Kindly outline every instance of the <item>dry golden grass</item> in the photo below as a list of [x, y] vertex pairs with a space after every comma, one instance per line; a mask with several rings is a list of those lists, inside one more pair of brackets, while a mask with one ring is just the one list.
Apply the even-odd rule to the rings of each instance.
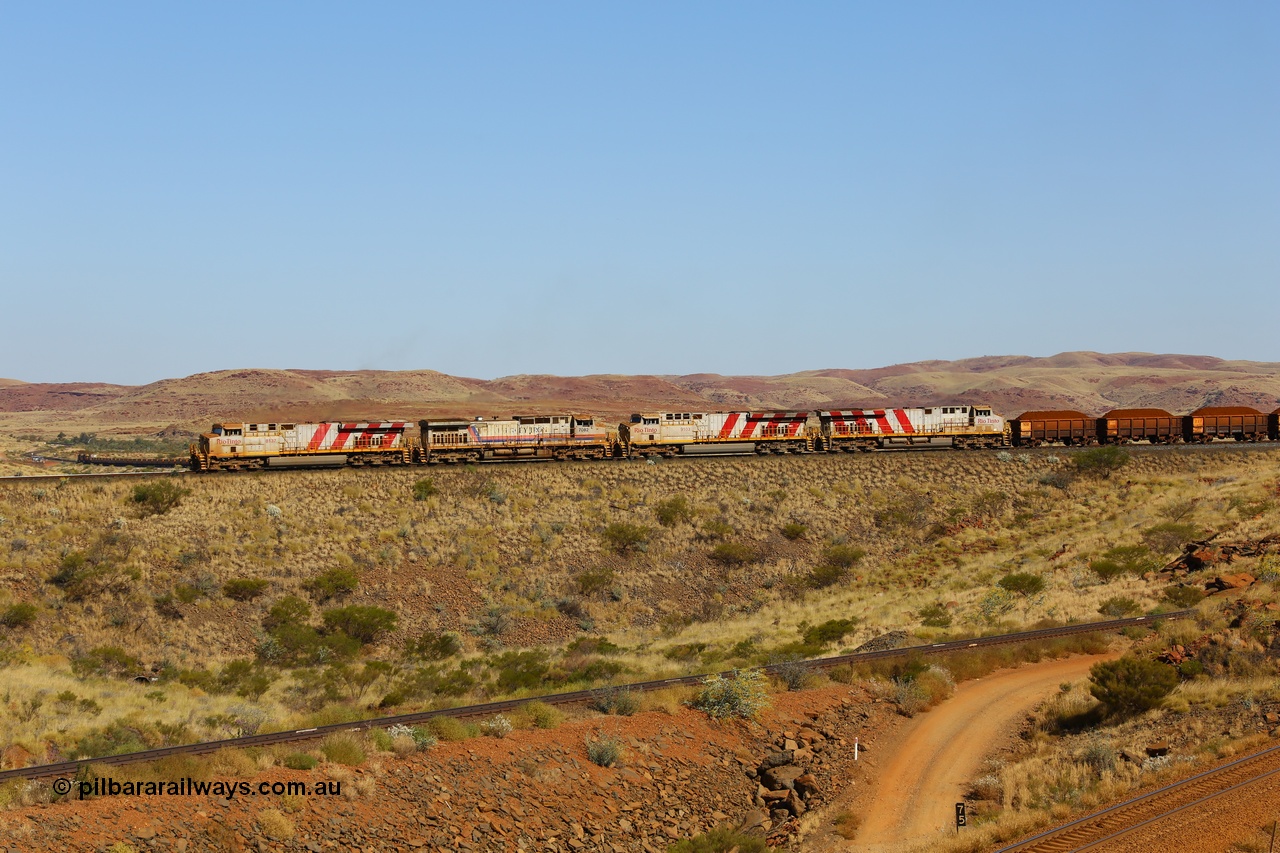
[[[425, 631], [457, 631], [481, 684], [464, 696], [434, 698], [454, 705], [503, 694], [532, 695], [536, 690], [499, 691], [486, 662], [502, 649], [539, 644], [559, 649], [576, 635], [605, 636], [624, 652], [577, 658], [621, 663], [624, 670], [604, 679], [615, 683], [759, 663], [799, 640], [804, 629], [830, 620], [855, 619], [857, 627], [826, 653], [852, 648], [888, 630], [906, 628], [922, 643], [948, 632], [985, 633], [1038, 622], [1097, 619], [1101, 602], [1120, 595], [1151, 609], [1162, 587], [1132, 576], [1103, 585], [1086, 566], [1110, 546], [1136, 543], [1146, 527], [1173, 519], [1241, 537], [1273, 530], [1280, 452], [1215, 450], [1135, 450], [1132, 465], [1109, 480], [1078, 479], [1064, 491], [1040, 482], [1070, 465], [1070, 452], [944, 453], [792, 458], [687, 460], [657, 463], [545, 464], [368, 471], [314, 471], [183, 478], [191, 493], [169, 514], [140, 518], [129, 501], [133, 480], [13, 481], [0, 485], [0, 609], [24, 601], [40, 608], [34, 625], [5, 631], [0, 647], [0, 680], [10, 712], [0, 724], [0, 747], [16, 744], [45, 759], [65, 754], [88, 733], [121, 720], [184, 726], [192, 739], [227, 736], [237, 717], [264, 730], [369, 716], [390, 682], [381, 680], [358, 699], [344, 693], [321, 707], [297, 699], [298, 678], [282, 672], [259, 698], [207, 694], [170, 682], [149, 686], [70, 674], [67, 661], [100, 646], [116, 646], [148, 665], [217, 669], [234, 658], [253, 658], [266, 609], [285, 594], [312, 599], [313, 611], [338, 604], [376, 605], [397, 612], [401, 627], [365, 655], [401, 663], [402, 642]], [[95, 555], [137, 578], [76, 600], [46, 581], [73, 550]], [[802, 582], [832, 543], [848, 543], [867, 552], [845, 579], [825, 589], [805, 589]], [[356, 592], [321, 605], [305, 585], [330, 569], [352, 570], [361, 578]], [[615, 521], [649, 528], [643, 551], [611, 552], [600, 531]], [[1015, 570], [1043, 576], [1045, 593], [1025, 599], [996, 593], [996, 580]], [[222, 584], [237, 578], [265, 578], [268, 592], [254, 601], [236, 601], [221, 595]], [[758, 557], [738, 565], [711, 560], [711, 550], [722, 541], [746, 544]], [[654, 515], [659, 502], [685, 495], [692, 515], [667, 528]], [[52, 704], [64, 689], [100, 705], [101, 713], [81, 716]], [[920, 611], [930, 604], [943, 604], [953, 623], [947, 629], [921, 625]], [[414, 481], [432, 478], [437, 492], [424, 501], [411, 500]], [[787, 523], [803, 524], [804, 536], [793, 541], [781, 534]], [[170, 610], [164, 616], [155, 601], [178, 593]], [[583, 586], [584, 571], [606, 582]], [[1260, 568], [1246, 559], [1232, 569]]]

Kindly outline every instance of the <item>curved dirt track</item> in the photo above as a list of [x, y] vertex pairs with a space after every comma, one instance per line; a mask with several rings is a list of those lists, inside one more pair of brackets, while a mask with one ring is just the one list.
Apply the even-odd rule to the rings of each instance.
[[974, 778], [999, 739], [1031, 709], [1058, 690], [1061, 683], [1085, 678], [1092, 664], [1117, 656], [1105, 654], [1073, 657], [1003, 671], [959, 685], [953, 697], [915, 719], [892, 755], [888, 755], [856, 839], [847, 849], [861, 851], [899, 850], [920, 844], [942, 832], [954, 831], [954, 805], [963, 799], [964, 786]]

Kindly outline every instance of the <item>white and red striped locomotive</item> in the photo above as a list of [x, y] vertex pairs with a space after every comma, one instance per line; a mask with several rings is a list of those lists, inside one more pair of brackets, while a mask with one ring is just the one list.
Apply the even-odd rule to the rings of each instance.
[[985, 406], [954, 405], [944, 406], [889, 409], [836, 410], [818, 412], [821, 449], [831, 452], [860, 450], [867, 451], [879, 448], [937, 445], [961, 448], [1000, 447], [1009, 444], [1008, 428], [1004, 419]]
[[191, 447], [191, 465], [193, 470], [236, 470], [271, 467], [291, 467], [357, 464], [403, 464], [411, 461], [411, 449], [405, 435], [408, 422], [359, 422], [355, 423], [322, 422], [318, 423], [217, 423]]
[[619, 425], [619, 433], [628, 455], [652, 455], [673, 456], [678, 454], [741, 453], [745, 452], [766, 453], [806, 452], [814, 449], [812, 435], [808, 425], [809, 412], [661, 412], [632, 414], [631, 423]]
[[507, 419], [419, 420], [420, 442], [415, 454], [415, 461], [426, 463], [472, 461], [491, 459], [599, 459], [615, 455], [616, 433], [588, 415], [515, 416]]

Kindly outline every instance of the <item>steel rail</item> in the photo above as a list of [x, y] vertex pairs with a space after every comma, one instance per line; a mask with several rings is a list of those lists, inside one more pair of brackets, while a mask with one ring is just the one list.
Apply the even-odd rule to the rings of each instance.
[[[590, 702], [604, 690], [626, 690], [645, 692], [700, 684], [711, 675], [734, 676], [732, 671], [706, 673], [464, 706], [411, 713], [281, 732], [245, 736], [201, 743], [164, 747], [118, 755], [76, 760], [0, 771], [0, 783], [15, 779], [30, 779], [73, 774], [89, 764], [118, 765], [155, 760], [176, 755], [200, 755], [226, 748], [243, 748], [317, 739], [336, 733], [422, 723], [438, 717], [468, 717], [487, 716], [513, 710], [531, 701], [539, 701], [553, 705], [570, 705]], [[1162, 614], [1071, 625], [999, 635], [859, 653], [757, 667], [757, 671], [774, 673], [797, 664], [813, 670], [917, 655], [938, 655], [1080, 634], [1115, 631], [1124, 628], [1193, 617], [1195, 610], [1182, 610]]]
[[[1273, 767], [1183, 804], [1172, 807], [1144, 820], [1123, 825], [1114, 831], [1109, 829], [1128, 812], [1148, 807], [1163, 797], [1191, 791], [1196, 787], [1222, 779], [1253, 764], [1280, 757], [1280, 746], [1272, 746], [1222, 765], [1089, 814], [1068, 823], [1057, 826], [1030, 838], [999, 849], [994, 853], [1031, 853], [1038, 851], [1053, 853], [1088, 850], [1203, 803], [1280, 773], [1280, 767]], [[1108, 832], [1105, 836], [1095, 837], [1090, 830]]]

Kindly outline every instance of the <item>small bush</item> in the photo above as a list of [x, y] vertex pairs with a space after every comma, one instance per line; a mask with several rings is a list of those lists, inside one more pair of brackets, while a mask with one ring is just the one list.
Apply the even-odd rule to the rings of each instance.
[[299, 597], [290, 595], [280, 599], [272, 605], [263, 621], [263, 628], [270, 633], [280, 627], [294, 625], [304, 625], [311, 619], [311, 608], [309, 604]]
[[768, 849], [765, 839], [759, 836], [748, 834], [728, 825], [724, 825], [688, 839], [680, 841], [668, 847], [668, 853], [764, 853]]
[[1162, 597], [1171, 604], [1179, 608], [1188, 608], [1193, 607], [1205, 598], [1205, 593], [1197, 587], [1174, 584], [1166, 587], [1162, 592]]
[[432, 478], [427, 477], [419, 480], [414, 483], [412, 489], [412, 496], [415, 501], [424, 501], [438, 493], [438, 490]]
[[554, 729], [563, 721], [563, 715], [553, 707], [541, 701], [533, 701], [521, 706], [521, 710], [534, 727], [541, 729]]
[[103, 646], [94, 648], [86, 654], [72, 659], [71, 664], [74, 673], [83, 677], [90, 675], [123, 676], [133, 677], [143, 669], [140, 660], [116, 646]]
[[720, 719], [731, 717], [754, 718], [768, 703], [767, 679], [761, 671], [735, 671], [731, 678], [724, 678], [719, 675], [712, 675], [703, 681], [702, 689], [694, 699], [692, 706], [703, 711], [713, 718]]
[[693, 516], [692, 510], [686, 497], [681, 495], [658, 502], [653, 513], [661, 526], [672, 527], [681, 522], [688, 522]]
[[802, 690], [810, 681], [814, 674], [802, 659], [791, 658], [773, 663], [770, 668], [771, 672], [791, 691]]
[[442, 716], [433, 718], [428, 722], [428, 728], [440, 741], [449, 742], [461, 741], [479, 735], [478, 727], [467, 724], [453, 717]]
[[1145, 545], [1115, 546], [1102, 553], [1100, 559], [1090, 562], [1090, 569], [1101, 579], [1107, 582], [1127, 574], [1140, 575], [1158, 566], [1158, 561], [1153, 558], [1149, 549]]
[[749, 544], [738, 542], [721, 542], [714, 547], [710, 555], [712, 559], [725, 565], [740, 565], [752, 562], [757, 558], [756, 550]]
[[1010, 573], [1001, 578], [998, 582], [999, 587], [1011, 593], [1021, 595], [1026, 598], [1036, 595], [1043, 591], [1045, 584], [1043, 577], [1029, 573]]
[[1201, 534], [1199, 529], [1193, 524], [1173, 522], [1165, 522], [1146, 529], [1142, 533], [1143, 542], [1148, 548], [1156, 553], [1163, 554], [1180, 553], [1186, 543], [1198, 539]]
[[326, 610], [321, 617], [328, 631], [339, 631], [363, 644], [373, 643], [387, 633], [395, 629], [398, 619], [394, 612], [374, 606], [354, 605], [348, 607]]
[[367, 757], [363, 746], [355, 736], [347, 733], [328, 735], [322, 742], [321, 751], [330, 762], [351, 766], [356, 766], [364, 762]]
[[257, 814], [257, 824], [265, 835], [275, 840], [286, 841], [292, 840], [296, 832], [296, 828], [292, 820], [276, 808], [266, 808]]
[[416, 657], [428, 660], [444, 660], [454, 656], [460, 652], [462, 648], [461, 640], [456, 634], [449, 632], [425, 632], [416, 639], [409, 641], [406, 645], [406, 654], [412, 657]]
[[596, 737], [589, 737], [585, 739], [585, 744], [587, 756], [592, 763], [602, 767], [609, 767], [614, 765], [622, 755], [622, 744], [620, 740], [614, 737], [597, 733]]
[[640, 709], [640, 696], [634, 691], [629, 689], [612, 687], [599, 689], [592, 692], [592, 699], [589, 704], [591, 708], [601, 713], [628, 716], [635, 714]]
[[130, 498], [143, 516], [163, 515], [175, 508], [181, 503], [182, 498], [189, 494], [190, 490], [182, 487], [172, 479], [168, 479], [135, 485]]
[[1083, 451], [1074, 457], [1074, 463], [1078, 471], [1085, 474], [1107, 478], [1113, 473], [1126, 465], [1130, 460], [1130, 456], [1125, 450], [1113, 445]]
[[803, 585], [815, 589], [826, 589], [845, 579], [849, 573], [849, 569], [827, 564], [814, 567], [803, 579]]
[[222, 590], [225, 596], [237, 601], [251, 601], [262, 595], [269, 585], [269, 581], [262, 579], [239, 578], [231, 580], [224, 584]]
[[784, 525], [781, 530], [782, 535], [787, 539], [791, 541], [796, 541], [804, 538], [807, 533], [808, 529], [805, 524], [795, 522], [791, 522]]
[[953, 616], [943, 603], [935, 603], [923, 607], [918, 614], [923, 625], [929, 627], [946, 628], [952, 626]]
[[318, 602], [323, 603], [337, 597], [347, 595], [356, 590], [359, 584], [359, 578], [354, 570], [335, 567], [316, 576], [304, 585], [316, 598]]
[[1117, 660], [1095, 664], [1090, 671], [1090, 693], [1106, 707], [1110, 714], [1122, 718], [1134, 716], [1157, 706], [1179, 683], [1178, 672], [1173, 667], [1153, 660], [1130, 657], [1124, 657]]
[[650, 532], [649, 528], [624, 522], [614, 522], [607, 525], [601, 533], [608, 547], [620, 554], [625, 554], [635, 551], [643, 551], [647, 547], [648, 539]]
[[805, 645], [824, 647], [843, 640], [845, 636], [854, 631], [857, 623], [857, 619], [837, 619], [826, 621], [816, 626], [808, 627], [802, 631], [802, 637]]
[[615, 573], [611, 568], [603, 567], [581, 571], [574, 579], [579, 593], [584, 596], [590, 596], [609, 590], [615, 582], [616, 578]]
[[1141, 611], [1141, 607], [1135, 600], [1125, 597], [1112, 597], [1105, 600], [1099, 607], [1097, 612], [1101, 615], [1113, 618], [1123, 618], [1137, 614]]
[[310, 770], [315, 768], [319, 762], [314, 756], [304, 752], [295, 752], [286, 755], [282, 762], [285, 767], [297, 770]]
[[823, 552], [822, 559], [824, 564], [845, 569], [850, 569], [864, 558], [866, 553], [863, 549], [850, 545], [838, 544], [827, 547]]
[[31, 625], [36, 619], [39, 610], [35, 605], [23, 602], [11, 605], [0, 612], [0, 626], [11, 629], [16, 629]]
[[504, 738], [513, 731], [514, 726], [511, 720], [504, 715], [500, 714], [484, 720], [479, 725], [481, 733], [487, 737]]

